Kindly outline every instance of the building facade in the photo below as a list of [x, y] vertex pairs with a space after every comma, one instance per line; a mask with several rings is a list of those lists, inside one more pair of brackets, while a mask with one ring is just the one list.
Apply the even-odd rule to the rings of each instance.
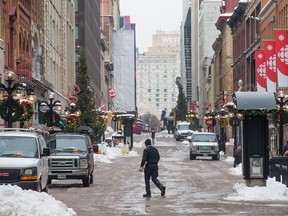
[[154, 36], [153, 34], [152, 47], [149, 47], [147, 52], [138, 55], [137, 62], [137, 71], [136, 75], [137, 85], [137, 97], [138, 113], [140, 114], [150, 112], [155, 115], [160, 117], [162, 110], [167, 109], [166, 113], [170, 113], [172, 109], [176, 106], [178, 95], [178, 86], [175, 84], [176, 78], [180, 76], [181, 71], [180, 36], [180, 32], [165, 32], [157, 31]]
[[136, 104], [136, 80], [135, 76], [136, 66], [136, 30], [135, 32], [136, 25], [130, 22], [130, 16], [124, 16], [120, 18], [120, 29], [113, 32], [113, 60], [114, 64], [113, 79], [113, 87], [116, 94], [113, 103], [113, 111], [127, 111], [135, 113], [137, 109]]
[[74, 0], [75, 6], [75, 36], [76, 44], [75, 42], [76, 52], [76, 70], [79, 63], [79, 59], [82, 57], [86, 59], [87, 67], [87, 71], [90, 77], [90, 87], [93, 92], [96, 105], [96, 108], [100, 108], [102, 99], [101, 84], [101, 32], [100, 9], [100, 1], [96, 0], [88, 0], [90, 1], [82, 0]]

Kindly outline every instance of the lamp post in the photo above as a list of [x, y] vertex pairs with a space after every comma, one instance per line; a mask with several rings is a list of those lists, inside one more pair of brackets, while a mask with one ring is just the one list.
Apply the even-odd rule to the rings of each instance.
[[212, 132], [214, 132], [214, 127], [216, 124], [215, 115], [217, 114], [212, 110], [211, 112], [209, 111], [206, 112], [204, 117], [205, 123], [208, 127], [208, 133], [209, 131], [209, 127], [213, 128], [212, 129]]
[[49, 113], [49, 119], [50, 117], [49, 123], [47, 123], [50, 127], [54, 126], [54, 111], [58, 112], [62, 110], [62, 106], [59, 100], [54, 101], [54, 95], [52, 92], [50, 95], [49, 93], [48, 101], [42, 101], [40, 105], [40, 111], [44, 113]]
[[195, 120], [198, 119], [198, 113], [194, 111], [191, 111], [187, 113], [186, 118], [186, 119], [193, 124], [191, 126], [193, 127], [190, 129], [195, 130], [195, 126], [194, 123], [195, 125]]
[[279, 130], [279, 141], [278, 156], [282, 156], [283, 148], [283, 126], [284, 122], [283, 120], [284, 110], [287, 110], [287, 105], [286, 105], [288, 102], [287, 97], [288, 99], [288, 95], [285, 95], [283, 91], [279, 91], [278, 93], [278, 97], [276, 101], [277, 104], [280, 112]]
[[228, 114], [230, 119], [229, 122], [232, 127], [233, 127], [234, 139], [234, 146], [233, 150], [234, 162], [234, 167], [236, 167], [236, 156], [235, 152], [238, 146], [237, 139], [238, 139], [237, 134], [237, 127], [240, 123], [240, 121], [243, 117], [243, 116], [240, 112], [239, 114], [236, 105], [232, 102], [228, 102], [227, 105], [228, 110], [229, 114]]
[[217, 119], [220, 126], [220, 138], [219, 136], [220, 146], [222, 147], [221, 151], [222, 149], [225, 155], [226, 153], [226, 135], [224, 138], [225, 133], [224, 129], [227, 125], [228, 113], [223, 109], [221, 109], [216, 116]]
[[[12, 122], [19, 120], [23, 113], [23, 111], [20, 107], [21, 105], [19, 101], [21, 99], [25, 99], [29, 101], [30, 102], [34, 102], [36, 101], [36, 97], [32, 89], [27, 88], [27, 85], [24, 83], [19, 83], [15, 82], [16, 80], [17, 75], [13, 72], [11, 71], [5, 70], [4, 74], [4, 78], [7, 84], [7, 86], [3, 85], [5, 84], [0, 83], [0, 97], [1, 103], [7, 103], [7, 120], [5, 117], [5, 121], [6, 119], [8, 123], [8, 128], [12, 128]], [[1, 117], [5, 114], [3, 113], [2, 112]], [[2, 101], [5, 100], [7, 101]], [[15, 102], [17, 103], [12, 103]]]
[[79, 119], [76, 119], [81, 116], [81, 112], [77, 107], [76, 109], [76, 105], [75, 103], [71, 103], [68, 105], [70, 106], [65, 108], [64, 115], [65, 115], [67, 119], [66, 122], [66, 126], [73, 129], [73, 130], [78, 127], [79, 127]]

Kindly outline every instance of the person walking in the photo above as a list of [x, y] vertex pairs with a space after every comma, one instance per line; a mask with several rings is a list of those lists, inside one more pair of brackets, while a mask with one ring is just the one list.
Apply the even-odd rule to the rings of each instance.
[[241, 145], [238, 145], [236, 149], [235, 148], [234, 157], [234, 168], [241, 163], [242, 163], [242, 150]]
[[[157, 178], [158, 176], [158, 163], [160, 159], [160, 156], [158, 151], [155, 147], [151, 145], [151, 139], [146, 139], [145, 142], [146, 147], [143, 151], [143, 154], [141, 164], [139, 170], [141, 173], [144, 169], [144, 174], [145, 184], [146, 194], [143, 195], [143, 197], [151, 197], [150, 182], [150, 177], [152, 177], [152, 180], [154, 184], [158, 187], [161, 192], [161, 197], [165, 196], [166, 188], [167, 187], [163, 186]], [[144, 167], [145, 164], [145, 169]]]
[[153, 145], [155, 145], [155, 134], [156, 132], [154, 128], [152, 126], [151, 131], [152, 146]]

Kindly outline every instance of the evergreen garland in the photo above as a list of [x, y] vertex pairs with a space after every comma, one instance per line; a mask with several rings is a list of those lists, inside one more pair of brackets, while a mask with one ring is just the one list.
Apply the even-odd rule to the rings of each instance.
[[136, 122], [136, 117], [135, 116], [131, 117], [133, 116], [122, 116], [121, 120], [121, 124], [126, 125], [124, 124], [129, 124], [134, 125]]

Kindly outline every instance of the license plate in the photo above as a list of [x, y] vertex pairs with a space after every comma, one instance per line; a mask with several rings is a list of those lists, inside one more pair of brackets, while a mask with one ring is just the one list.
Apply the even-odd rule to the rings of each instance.
[[207, 157], [209, 155], [206, 153], [202, 155], [205, 157]]
[[60, 179], [66, 179], [66, 175], [60, 174], [62, 175], [57, 175], [57, 178]]

